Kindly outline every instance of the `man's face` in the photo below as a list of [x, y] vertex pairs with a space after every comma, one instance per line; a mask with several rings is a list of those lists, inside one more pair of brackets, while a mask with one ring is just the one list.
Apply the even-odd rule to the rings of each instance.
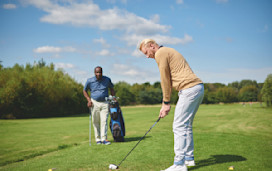
[[97, 79], [97, 80], [101, 80], [102, 78], [102, 68], [98, 68], [100, 67], [96, 68], [95, 69], [95, 75]]
[[150, 44], [150, 46], [147, 45], [146, 47], [142, 47], [142, 50], [141, 50], [144, 55], [146, 55], [147, 58], [155, 58], [155, 52], [156, 52], [154, 47], [153, 44]]

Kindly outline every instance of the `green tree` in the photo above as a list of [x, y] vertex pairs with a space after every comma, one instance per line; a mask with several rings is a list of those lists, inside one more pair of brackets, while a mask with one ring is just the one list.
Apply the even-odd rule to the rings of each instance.
[[155, 82], [153, 85], [154, 88], [160, 88], [161, 90], [161, 86], [160, 82]]
[[255, 85], [251, 85], [249, 84], [243, 87], [239, 90], [239, 94], [238, 95], [239, 101], [246, 102], [250, 102], [255, 101], [253, 102], [257, 101], [258, 97], [258, 89]]
[[139, 96], [140, 100], [140, 103], [143, 104], [157, 104], [162, 102], [162, 93], [161, 89], [157, 88], [150, 87], [150, 88], [144, 90], [140, 92]]
[[176, 104], [178, 100], [179, 96], [178, 95], [178, 91], [177, 91], [173, 88], [172, 87], [171, 98], [171, 102], [172, 104]]
[[114, 89], [116, 93], [116, 96], [120, 98], [118, 101], [119, 101], [120, 105], [126, 105], [133, 104], [135, 103], [135, 99], [134, 94], [130, 91], [131, 85], [123, 81], [119, 82], [114, 85]]
[[135, 100], [134, 100], [136, 104], [140, 104], [141, 103], [140, 100], [140, 92], [145, 90], [145, 88], [143, 84], [140, 84], [136, 83], [132, 85], [130, 89], [130, 90], [134, 96]]
[[262, 95], [261, 91], [263, 87], [264, 83], [258, 83], [258, 94], [257, 101], [262, 102]]
[[11, 68], [5, 68], [0, 71], [0, 117], [3, 118], [28, 118], [39, 117], [62, 116], [72, 114], [87, 112], [86, 103], [82, 94], [83, 85], [76, 82], [68, 75], [63, 73], [61, 70], [55, 71], [53, 65], [46, 66], [45, 62], [41, 62], [41, 65], [34, 65], [26, 64], [26, 67], [16, 64]]
[[231, 83], [230, 84], [229, 82], [228, 87], [230, 87], [234, 88], [239, 89], [239, 82], [237, 81]]
[[216, 91], [220, 88], [226, 87], [224, 86], [226, 85], [219, 83], [204, 83], [204, 95], [203, 102], [201, 103], [207, 104], [211, 104], [218, 103], [220, 102], [217, 97]]
[[125, 82], [125, 81], [121, 81], [115, 84], [114, 85], [114, 89], [116, 93], [119, 91], [120, 91], [124, 88], [130, 89], [131, 85]]
[[229, 87], [221, 87], [223, 88], [219, 88], [216, 92], [216, 97], [218, 100], [218, 101], [226, 103], [236, 102], [237, 101], [237, 97], [236, 96], [237, 92], [235, 88]]
[[130, 91], [128, 88], [125, 87], [123, 88], [116, 93], [116, 96], [120, 98], [118, 101], [120, 105], [129, 105], [134, 103], [134, 96]]
[[272, 102], [272, 74], [269, 74], [266, 79], [264, 83], [263, 87], [261, 91], [262, 96], [262, 100], [268, 105], [266, 106], [271, 106]]
[[243, 80], [239, 83], [239, 87], [238, 88], [240, 89], [246, 86], [252, 86], [250, 85], [257, 87], [258, 87], [258, 85], [256, 81], [254, 80]]
[[3, 67], [2, 62], [1, 60], [0, 62], [0, 69], [1, 71]]

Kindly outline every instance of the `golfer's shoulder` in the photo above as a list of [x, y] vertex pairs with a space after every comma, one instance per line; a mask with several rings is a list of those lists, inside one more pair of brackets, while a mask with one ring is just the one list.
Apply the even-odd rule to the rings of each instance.
[[174, 54], [176, 53], [176, 50], [172, 48], [166, 47], [162, 47], [156, 52], [155, 57], [155, 59], [157, 63], [163, 63], [167, 62], [166, 63], [170, 61], [172, 59], [170, 59], [173, 55]]
[[167, 47], [161, 47], [156, 53], [155, 55], [159, 57], [167, 57], [171, 56], [176, 53], [178, 52], [175, 50], [175, 49]]
[[166, 47], [162, 47], [158, 49], [158, 52], [161, 53], [172, 53], [176, 51], [174, 48]]

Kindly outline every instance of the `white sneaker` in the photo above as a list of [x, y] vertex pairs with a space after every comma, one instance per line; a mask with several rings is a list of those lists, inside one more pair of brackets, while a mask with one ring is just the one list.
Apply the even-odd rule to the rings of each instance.
[[160, 170], [163, 171], [187, 171], [187, 169], [186, 165], [173, 165], [171, 166], [165, 170]]
[[195, 166], [195, 164], [194, 160], [188, 160], [190, 161], [185, 160], [185, 165], [188, 166]]

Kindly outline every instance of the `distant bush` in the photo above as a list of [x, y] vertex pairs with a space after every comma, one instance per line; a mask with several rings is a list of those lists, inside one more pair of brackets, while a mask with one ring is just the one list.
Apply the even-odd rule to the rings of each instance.
[[82, 92], [83, 86], [75, 81], [67, 74], [60, 70], [54, 70], [54, 65], [52, 64], [46, 66], [44, 61], [40, 61], [35, 65], [28, 64], [24, 67], [16, 64], [11, 68], [1, 68], [0, 73], [0, 118], [35, 118], [42, 117], [65, 116], [73, 114], [86, 112], [87, 108]]

